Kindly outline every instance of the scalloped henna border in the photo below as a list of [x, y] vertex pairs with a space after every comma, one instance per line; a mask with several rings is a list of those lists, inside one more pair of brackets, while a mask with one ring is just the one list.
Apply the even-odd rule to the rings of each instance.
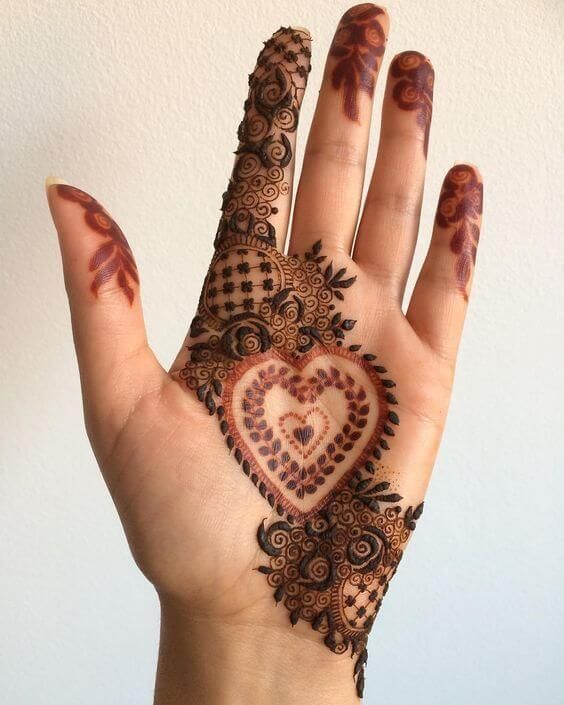
[[[353, 345], [346, 347], [339, 347], [336, 355], [349, 356], [352, 361], [355, 357], [364, 364], [364, 368], [369, 376], [378, 376], [378, 390], [382, 394], [381, 398], [386, 405], [386, 410], [381, 416], [381, 426], [373, 435], [359, 461], [343, 475], [337, 484], [326, 496], [323, 501], [307, 513], [296, 515], [287, 512], [287, 502], [277, 502], [277, 497], [261, 479], [252, 464], [245, 456], [245, 449], [238, 444], [240, 437], [237, 431], [232, 430], [226, 418], [223, 394], [221, 395], [222, 403], [216, 408], [215, 413], [218, 417], [220, 430], [225, 438], [225, 443], [244, 473], [258, 489], [261, 495], [280, 516], [284, 516], [289, 523], [294, 523], [297, 519], [306, 520], [323, 508], [335, 493], [347, 485], [353, 475], [363, 467], [370, 475], [374, 475], [375, 471], [373, 460], [380, 461], [382, 457], [382, 452], [391, 449], [385, 436], [390, 437], [395, 435], [392, 425], [399, 425], [399, 418], [396, 412], [388, 407], [398, 405], [397, 397], [389, 390], [396, 385], [390, 378], [382, 378], [381, 375], [387, 373], [387, 369], [380, 365], [371, 364], [378, 358], [372, 354], [355, 355], [360, 349], [361, 345]], [[321, 348], [322, 352], [310, 353], [294, 358], [295, 361], [312, 356], [297, 369], [302, 369], [315, 357], [325, 353], [327, 348]], [[244, 365], [245, 371], [250, 367]], [[370, 373], [365, 367], [371, 368]]]

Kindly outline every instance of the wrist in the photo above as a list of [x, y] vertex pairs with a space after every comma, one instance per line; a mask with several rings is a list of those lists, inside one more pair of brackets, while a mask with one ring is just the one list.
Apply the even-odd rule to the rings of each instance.
[[310, 705], [358, 705], [352, 674], [353, 664], [349, 654], [337, 656], [307, 634], [295, 629], [264, 626], [237, 616], [217, 619], [195, 615], [193, 611], [161, 600], [161, 636], [155, 696], [155, 705], [276, 705], [291, 705], [306, 702]]

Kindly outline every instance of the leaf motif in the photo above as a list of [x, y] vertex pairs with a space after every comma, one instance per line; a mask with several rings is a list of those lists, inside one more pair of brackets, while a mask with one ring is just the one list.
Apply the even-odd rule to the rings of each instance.
[[112, 259], [100, 269], [98, 271], [91, 284], [91, 289], [94, 294], [97, 295], [99, 288], [105, 283], [110, 280], [112, 276], [116, 273], [120, 265], [119, 258], [116, 256]]
[[112, 254], [114, 250], [115, 245], [113, 241], [102, 244], [91, 258], [89, 265], [89, 270], [94, 271], [98, 269]]

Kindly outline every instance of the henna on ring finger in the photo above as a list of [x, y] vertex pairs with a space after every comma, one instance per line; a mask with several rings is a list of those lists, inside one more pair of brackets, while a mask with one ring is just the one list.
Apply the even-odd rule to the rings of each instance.
[[430, 62], [421, 52], [407, 51], [396, 56], [391, 63], [383, 105], [382, 126], [376, 162], [368, 191], [353, 255], [356, 262], [376, 278], [383, 288], [399, 301], [403, 294], [417, 239], [424, 186], [432, 111], [434, 71]]

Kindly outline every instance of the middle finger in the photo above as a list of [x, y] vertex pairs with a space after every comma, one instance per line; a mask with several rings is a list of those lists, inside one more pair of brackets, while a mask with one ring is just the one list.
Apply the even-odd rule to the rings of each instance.
[[322, 85], [304, 157], [303, 168], [296, 199], [290, 246], [290, 253], [301, 253], [308, 250], [317, 240], [322, 239], [325, 249], [350, 253], [356, 227], [361, 200], [375, 84], [386, 42], [389, 23], [386, 11], [372, 4], [361, 4], [349, 9], [341, 19], [329, 52]]

